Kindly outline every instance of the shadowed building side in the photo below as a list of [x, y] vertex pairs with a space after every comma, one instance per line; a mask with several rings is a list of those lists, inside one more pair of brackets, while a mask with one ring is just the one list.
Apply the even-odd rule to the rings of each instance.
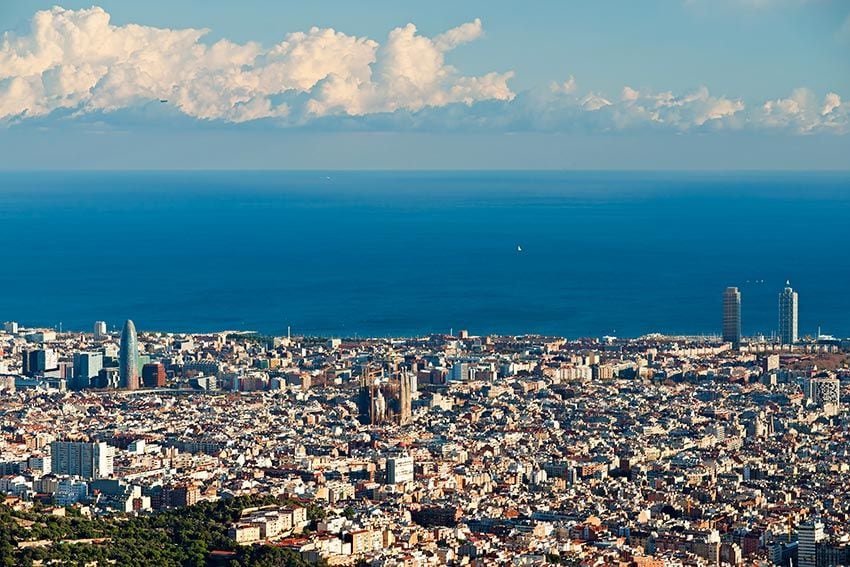
[[127, 320], [124, 325], [121, 337], [119, 359], [119, 387], [123, 389], [134, 390], [139, 389], [139, 374], [138, 345], [136, 329], [132, 320]]
[[741, 295], [737, 287], [727, 287], [723, 296], [723, 332], [722, 337], [724, 341], [732, 343], [732, 347], [736, 350], [740, 348], [741, 342]]
[[162, 363], [147, 363], [142, 366], [142, 371], [141, 375], [142, 381], [142, 385], [146, 388], [162, 388], [166, 386], [166, 372]]

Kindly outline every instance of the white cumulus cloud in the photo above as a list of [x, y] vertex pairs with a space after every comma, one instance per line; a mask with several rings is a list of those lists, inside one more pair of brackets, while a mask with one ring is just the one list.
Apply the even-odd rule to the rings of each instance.
[[600, 95], [595, 93], [589, 93], [581, 99], [581, 105], [584, 110], [593, 112], [612, 105], [612, 102]]
[[821, 115], [824, 116], [828, 115], [838, 108], [842, 107], [842, 102], [841, 98], [838, 94], [830, 92], [826, 95], [823, 107], [821, 111]]
[[828, 93], [821, 102], [810, 89], [798, 88], [793, 91], [789, 97], [771, 100], [765, 102], [755, 120], [762, 125], [774, 128], [791, 130], [804, 134], [822, 132], [846, 133], [850, 125], [850, 104], [842, 102], [841, 97], [835, 93]]
[[[0, 119], [42, 116], [63, 108], [84, 112], [109, 112], [164, 99], [191, 117], [239, 122], [288, 115], [294, 111], [317, 116], [335, 113], [355, 115], [462, 103], [471, 104], [485, 99], [510, 100], [515, 96], [508, 85], [512, 72], [465, 76], [444, 61], [446, 52], [483, 35], [482, 21], [476, 19], [431, 38], [420, 35], [412, 24], [392, 30], [383, 46], [368, 38], [351, 36], [332, 29], [313, 28], [308, 31], [287, 34], [281, 43], [267, 48], [253, 42], [238, 44], [224, 39], [211, 44], [202, 41], [208, 29], [168, 29], [137, 25], [115, 26], [101, 7], [73, 11], [57, 7], [36, 13], [26, 34], [5, 33], [0, 42]], [[282, 98], [302, 95], [304, 108], [293, 109]]]
[[89, 113], [99, 124], [108, 112], [119, 123], [122, 116], [162, 116], [151, 109], [172, 109], [165, 116], [178, 119], [178, 111], [195, 119], [234, 122], [269, 119], [282, 126], [310, 124], [314, 128], [460, 129], [611, 132], [644, 129], [684, 132], [694, 130], [777, 130], [801, 134], [827, 132], [841, 134], [850, 133], [850, 104], [834, 91], [819, 96], [807, 89], [796, 89], [790, 96], [763, 101], [716, 94], [704, 86], [685, 92], [626, 86], [610, 94], [582, 86], [573, 75], [516, 95], [510, 87], [513, 71], [466, 75], [446, 60], [452, 50], [483, 37], [483, 24], [478, 18], [433, 36], [422, 35], [413, 23], [395, 28], [379, 41], [319, 27], [284, 35], [279, 43], [267, 46], [254, 42], [206, 41], [206, 29], [167, 29], [132, 24], [113, 26], [108, 13], [99, 7], [72, 11], [57, 7], [35, 13], [26, 31], [0, 35], [0, 124], [13, 124], [40, 117], [44, 120], [84, 119]]
[[621, 96], [621, 100], [625, 102], [633, 102], [637, 100], [641, 94], [636, 90], [628, 86], [625, 86], [622, 91]]
[[578, 86], [575, 77], [571, 75], [564, 81], [559, 83], [557, 82], [553, 82], [550, 88], [553, 93], [562, 94], [571, 94], [577, 91]]
[[435, 37], [434, 42], [435, 47], [441, 51], [449, 51], [462, 44], [467, 43], [479, 38], [483, 33], [483, 27], [480, 19], [476, 18], [475, 20], [461, 25]]
[[[592, 122], [606, 130], [613, 130], [643, 127], [665, 127], [681, 131], [702, 127], [719, 127], [729, 126], [739, 113], [745, 111], [745, 104], [740, 100], [712, 95], [704, 85], [694, 91], [679, 95], [669, 92], [658, 93], [642, 91], [626, 86], [621, 92], [619, 99], [609, 98], [596, 92], [578, 93], [576, 89], [567, 90], [551, 88], [556, 97], [556, 104], [565, 109], [580, 109], [586, 113], [593, 113]], [[600, 123], [600, 114], [607, 120]], [[582, 116], [578, 115], [577, 119], [581, 120]]]
[[744, 110], [745, 106], [742, 101], [711, 95], [707, 87], [703, 86], [694, 91], [677, 97], [670, 92], [645, 96], [642, 102], [639, 98], [637, 104], [645, 103], [651, 113], [654, 121], [671, 124], [681, 129], [686, 129], [692, 126], [698, 127], [727, 119]]

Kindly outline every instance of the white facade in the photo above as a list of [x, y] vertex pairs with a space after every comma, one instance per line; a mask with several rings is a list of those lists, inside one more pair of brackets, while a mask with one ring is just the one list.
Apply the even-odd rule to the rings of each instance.
[[108, 478], [113, 475], [114, 448], [103, 442], [94, 443], [76, 442], [57, 442], [50, 443], [51, 451], [51, 460], [53, 472], [57, 474], [65, 474], [90, 479]]
[[86, 499], [88, 496], [88, 483], [67, 479], [60, 481], [54, 497], [55, 503], [60, 506], [69, 506]]
[[93, 331], [95, 340], [100, 340], [107, 337], [107, 327], [106, 322], [102, 321], [95, 321]]
[[408, 482], [412, 482], [414, 478], [414, 461], [413, 457], [407, 456], [395, 457], [387, 459], [386, 467], [387, 479], [387, 484], [395, 484]]

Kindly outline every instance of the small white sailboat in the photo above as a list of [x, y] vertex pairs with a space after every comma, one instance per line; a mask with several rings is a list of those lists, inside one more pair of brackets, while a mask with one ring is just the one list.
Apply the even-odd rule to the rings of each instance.
[[517, 253], [522, 252], [522, 249], [520, 245], [517, 245]]

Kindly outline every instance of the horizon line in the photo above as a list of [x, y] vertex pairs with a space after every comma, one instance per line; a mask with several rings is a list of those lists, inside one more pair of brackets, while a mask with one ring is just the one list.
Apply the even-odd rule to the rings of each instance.
[[850, 168], [777, 168], [773, 169], [759, 168], [560, 168], [556, 167], [548, 168], [407, 168], [262, 168], [251, 167], [247, 168], [232, 167], [188, 168], [166, 167], [144, 168], [7, 168], [0, 166], [0, 174], [9, 173], [72, 173], [129, 172], [135, 173], [160, 172], [254, 172], [287, 173], [336, 172], [346, 173], [395, 172], [426, 173], [446, 173], [483, 172], [506, 173], [512, 172], [523, 173], [543, 172], [548, 173], [841, 173], [850, 174]]

